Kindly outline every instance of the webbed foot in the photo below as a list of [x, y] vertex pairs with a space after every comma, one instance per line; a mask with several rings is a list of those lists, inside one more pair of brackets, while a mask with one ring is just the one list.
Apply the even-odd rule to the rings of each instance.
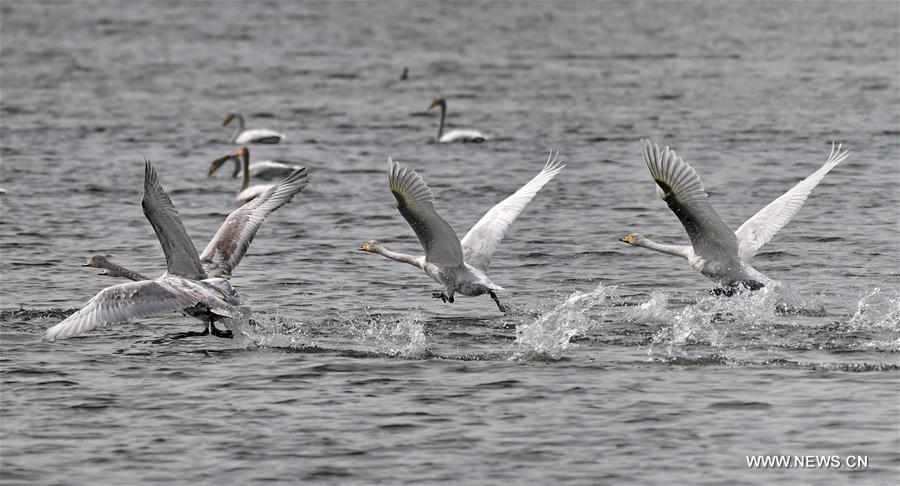
[[507, 310], [500, 302], [498, 298], [494, 292], [489, 290], [489, 294], [492, 300], [494, 300], [497, 305], [498, 309], [505, 314]]

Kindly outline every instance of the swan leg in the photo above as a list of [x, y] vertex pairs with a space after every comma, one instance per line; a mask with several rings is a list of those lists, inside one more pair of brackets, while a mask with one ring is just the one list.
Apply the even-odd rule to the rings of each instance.
[[759, 282], [752, 280], [745, 280], [741, 281], [736, 281], [729, 284], [727, 286], [715, 288], [709, 291], [711, 295], [731, 297], [735, 294], [743, 290], [756, 291], [765, 287], [765, 285]]
[[492, 300], [494, 300], [497, 305], [498, 309], [502, 312], [506, 314], [507, 310], [500, 302], [498, 298], [494, 292], [489, 290], [489, 294]]
[[202, 331], [191, 331], [179, 333], [168, 334], [164, 336], [163, 340], [169, 340], [180, 339], [190, 337], [205, 336], [209, 334], [209, 329], [207, 328]]
[[233, 338], [233, 334], [231, 330], [221, 330], [217, 328], [213, 325], [212, 321], [210, 321], [210, 330], [209, 334], [217, 337], [224, 338]]

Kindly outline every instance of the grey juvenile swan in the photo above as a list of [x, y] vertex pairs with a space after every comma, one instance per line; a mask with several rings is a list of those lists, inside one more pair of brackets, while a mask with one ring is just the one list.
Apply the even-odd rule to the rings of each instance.
[[487, 141], [487, 136], [476, 130], [452, 130], [444, 133], [444, 126], [447, 108], [447, 104], [445, 98], [435, 98], [432, 102], [429, 108], [440, 107], [440, 116], [438, 130], [436, 140], [439, 143], [461, 142], [478, 143]]
[[460, 242], [452, 227], [434, 210], [432, 192], [426, 183], [416, 172], [388, 159], [388, 171], [389, 187], [395, 198], [398, 210], [415, 232], [425, 251], [425, 256], [412, 256], [388, 250], [377, 241], [371, 240], [362, 244], [360, 250], [380, 254], [388, 258], [421, 268], [432, 278], [444, 287], [444, 292], [434, 293], [434, 297], [452, 303], [456, 292], [468, 296], [476, 296], [488, 293], [502, 313], [507, 311], [494, 293], [503, 289], [488, 278], [487, 273], [491, 258], [511, 224], [542, 187], [565, 167], [551, 154], [542, 171], [516, 192], [489, 210], [469, 231]]
[[223, 121], [223, 126], [227, 126], [231, 121], [236, 119], [238, 122], [238, 126], [231, 139], [231, 143], [241, 145], [252, 143], [265, 144], [278, 144], [282, 139], [286, 138], [284, 134], [267, 129], [245, 129], [245, 122], [243, 116], [238, 113], [227, 113]]
[[79, 310], [48, 330], [44, 338], [50, 340], [64, 339], [86, 333], [102, 325], [121, 323], [133, 319], [153, 316], [179, 311], [202, 320], [208, 325], [203, 332], [182, 333], [173, 337], [181, 337], [212, 334], [221, 337], [232, 337], [232, 332], [217, 330], [212, 322], [224, 317], [241, 318], [245, 313], [229, 281], [231, 273], [241, 260], [264, 219], [270, 214], [287, 203], [308, 184], [306, 169], [297, 171], [253, 201], [235, 210], [227, 218], [199, 257], [171, 200], [159, 183], [157, 176], [149, 161], [145, 165], [144, 194], [142, 200], [143, 212], [154, 229], [165, 255], [167, 271], [161, 276], [151, 280], [102, 258], [91, 257], [84, 265], [108, 269], [103, 274], [128, 278], [137, 281], [111, 286], [101, 291]]
[[751, 266], [752, 256], [795, 216], [806, 199], [827, 173], [845, 159], [850, 152], [832, 144], [830, 156], [822, 167], [751, 217], [734, 233], [711, 206], [702, 181], [694, 169], [667, 147], [662, 150], [649, 140], [641, 140], [643, 158], [657, 186], [657, 192], [682, 223], [691, 241], [691, 246], [668, 245], [655, 242], [639, 233], [628, 234], [620, 241], [660, 252], [685, 258], [693, 268], [725, 288], [724, 293], [729, 293], [741, 286], [756, 291], [772, 281]]

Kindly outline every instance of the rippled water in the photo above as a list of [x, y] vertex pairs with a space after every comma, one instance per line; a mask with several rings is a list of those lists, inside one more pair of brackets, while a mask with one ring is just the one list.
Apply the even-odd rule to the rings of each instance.
[[[304, 3], [6, 2], [1, 3], [0, 198], [2, 384], [0, 461], [3, 484], [316, 482], [340, 484], [577, 483], [890, 484], [898, 475], [900, 288], [898, 233], [900, 137], [900, 12], [896, 3]], [[198, 323], [177, 315], [123, 324], [59, 343], [42, 342], [42, 333], [111, 282], [77, 265], [97, 251], [150, 276], [165, 270], [162, 252], [140, 209], [144, 156], [151, 157], [197, 245], [202, 247], [233, 206], [234, 179], [205, 176], [210, 159], [231, 149], [221, 116], [232, 109], [245, 113], [249, 125], [288, 133], [285, 144], [252, 149], [253, 158], [292, 158], [311, 167], [312, 186], [267, 221], [232, 280], [256, 312], [253, 323], [231, 323], [244, 336], [149, 343], [167, 333], [197, 328]], [[822, 164], [834, 139], [855, 151], [816, 190], [796, 218], [758, 255], [756, 267], [782, 286], [732, 298], [711, 296], [712, 284], [678, 259], [622, 244], [617, 239], [634, 230], [669, 243], [688, 241], [678, 221], [658, 198], [640, 156], [638, 138], [647, 136], [675, 149], [701, 173], [717, 209], [733, 228]], [[539, 170], [550, 148], [562, 150], [569, 165], [519, 217], [494, 259], [491, 274], [511, 312], [503, 317], [488, 297], [460, 298], [452, 306], [430, 298], [437, 285], [416, 269], [355, 249], [374, 237], [402, 252], [420, 252], [414, 234], [396, 212], [383, 173], [388, 155], [420, 170], [435, 191], [438, 209], [460, 233]], [[747, 454], [869, 456], [865, 470], [748, 469]], [[493, 139], [482, 145], [432, 145], [437, 114], [425, 108], [437, 94], [448, 97], [450, 125], [483, 130]]]

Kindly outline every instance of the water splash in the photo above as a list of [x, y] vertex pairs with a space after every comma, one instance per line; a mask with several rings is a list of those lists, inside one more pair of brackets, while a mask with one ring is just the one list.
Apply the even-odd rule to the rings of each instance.
[[574, 292], [563, 302], [548, 312], [541, 315], [531, 323], [517, 325], [516, 331], [516, 345], [518, 349], [512, 359], [550, 358], [557, 358], [570, 347], [572, 338], [580, 334], [584, 335], [591, 321], [588, 311], [607, 300], [615, 287], [604, 287], [601, 283], [595, 290], [588, 292]]
[[858, 301], [856, 311], [848, 322], [849, 326], [854, 329], [882, 329], [896, 332], [900, 331], [900, 289], [892, 289], [895, 291], [885, 291], [880, 288], [876, 288]]
[[[661, 347], [665, 356], [686, 356], [691, 346], [702, 345], [720, 349], [738, 345], [749, 336], [766, 339], [777, 316], [781, 314], [784, 307], [778, 285], [754, 291], [743, 291], [730, 296], [707, 295], [677, 311], [672, 312], [669, 321], [672, 325], [664, 325], [655, 335], [648, 350], [649, 355], [654, 356]], [[655, 312], [655, 316], [666, 318], [666, 313], [658, 308], [659, 304], [650, 299], [647, 312]]]
[[246, 347], [296, 348], [317, 347], [314, 337], [307, 332], [307, 327], [280, 313], [255, 313], [252, 318], [243, 320], [231, 319], [222, 320], [222, 324], [232, 331], [241, 344]]
[[900, 289], [886, 290], [876, 287], [857, 302], [855, 312], [847, 322], [845, 331], [864, 339], [857, 347], [864, 350], [896, 352], [900, 350]]
[[426, 336], [420, 312], [418, 310], [398, 320], [367, 314], [362, 320], [358, 317], [352, 318], [346, 321], [351, 333], [355, 339], [371, 346], [375, 352], [397, 357], [414, 358], [425, 358], [428, 354], [426, 343]]
[[668, 297], [665, 293], [658, 291], [654, 291], [647, 302], [634, 306], [628, 308], [625, 313], [625, 317], [630, 321], [644, 323], [664, 323], [671, 322], [674, 314], [668, 309], [669, 301]]

